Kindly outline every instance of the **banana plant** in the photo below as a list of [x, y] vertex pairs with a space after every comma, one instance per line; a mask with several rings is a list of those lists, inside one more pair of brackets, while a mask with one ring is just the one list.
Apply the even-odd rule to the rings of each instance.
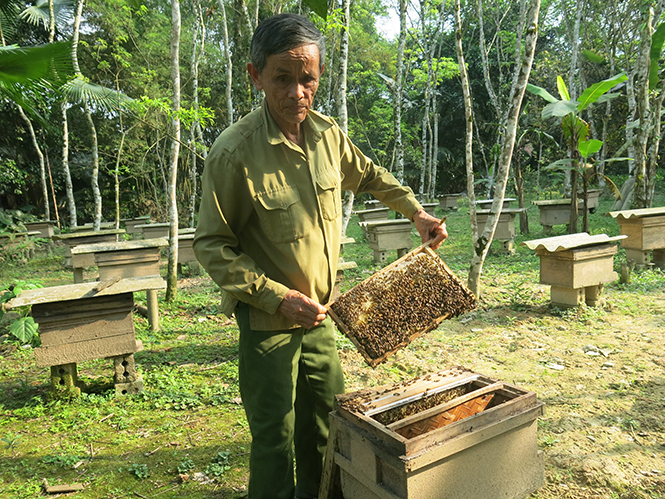
[[[562, 130], [567, 144], [569, 157], [565, 160], [553, 163], [550, 167], [561, 169], [569, 169], [571, 173], [571, 215], [569, 227], [569, 233], [577, 233], [578, 207], [577, 193], [578, 187], [578, 177], [584, 177], [587, 166], [586, 158], [601, 149], [603, 142], [589, 137], [589, 125], [581, 117], [581, 113], [594, 103], [601, 103], [620, 95], [609, 92], [628, 78], [622, 73], [592, 85], [585, 89], [577, 100], [571, 100], [568, 90], [562, 77], [557, 76], [557, 87], [560, 99], [553, 96], [545, 89], [531, 84], [527, 84], [527, 90], [549, 102], [542, 111], [542, 118], [561, 118]], [[588, 209], [587, 188], [587, 182], [584, 182], [584, 204], [585, 208], [584, 219], [584, 230], [588, 232], [588, 222], [587, 215]]]

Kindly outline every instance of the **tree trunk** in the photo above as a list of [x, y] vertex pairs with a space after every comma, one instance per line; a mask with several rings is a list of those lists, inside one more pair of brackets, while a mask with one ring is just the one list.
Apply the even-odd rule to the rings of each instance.
[[[337, 100], [337, 107], [339, 119], [339, 124], [344, 133], [348, 133], [347, 87], [347, 77], [349, 42], [350, 12], [350, 0], [342, 0], [342, 9], [344, 17], [344, 26], [340, 28], [341, 35], [340, 46], [340, 63], [339, 78]], [[354, 195], [352, 191], [346, 191], [344, 195], [342, 217], [342, 226], [341, 230], [342, 236], [346, 236], [346, 231], [352, 212], [354, 199]]]
[[180, 106], [180, 80], [179, 51], [181, 28], [181, 20], [179, 0], [171, 0], [171, 8], [172, 18], [170, 52], [171, 56], [171, 71], [173, 96], [172, 107], [172, 124], [173, 138], [171, 144], [171, 151], [169, 173], [169, 187], [168, 191], [169, 203], [169, 222], [170, 226], [169, 243], [169, 251], [167, 277], [166, 301], [171, 302], [175, 300], [177, 293], [178, 232], [177, 184], [177, 177], [180, 141], [181, 135], [179, 114]]
[[462, 41], [462, 28], [460, 0], [455, 0], [455, 35], [456, 51], [463, 93], [463, 97], [465, 113], [465, 158], [467, 178], [467, 193], [469, 200], [469, 209], [471, 224], [472, 238], [474, 245], [478, 237], [478, 233], [474, 187], [475, 183], [473, 167], [473, 111], [470, 84], [464, 57]]
[[400, 0], [399, 4], [400, 22], [400, 31], [396, 64], [396, 74], [393, 95], [394, 123], [395, 145], [395, 176], [400, 183], [403, 183], [404, 177], [404, 147], [402, 138], [401, 117], [402, 113], [404, 61], [404, 54], [406, 38], [406, 0]]
[[[196, 112], [199, 108], [198, 75], [199, 65], [205, 49], [206, 30], [199, 0], [194, 1], [196, 14], [199, 21], [194, 36], [192, 44], [191, 69], [192, 83], [192, 91], [193, 107]], [[190, 142], [191, 146], [190, 161], [190, 174], [191, 190], [189, 208], [190, 227], [195, 228], [196, 203], [197, 191], [197, 179], [198, 175], [197, 162], [197, 151], [199, 147], [199, 141], [202, 145], [201, 129], [200, 120], [197, 118], [193, 123], [190, 130]], [[200, 50], [197, 50], [198, 36], [200, 32]], [[204, 159], [206, 154], [204, 149], [203, 153]]]
[[520, 227], [520, 234], [524, 235], [529, 233], [529, 225], [527, 212], [525, 208], [524, 191], [524, 182], [521, 165], [521, 153], [519, 149], [515, 152], [515, 165], [514, 169], [515, 185], [516, 195], [517, 193], [518, 206], [521, 210], [519, 223]]
[[222, 16], [222, 24], [224, 39], [224, 53], [226, 61], [226, 94], [227, 116], [227, 127], [234, 123], [234, 117], [232, 93], [233, 74], [232, 67], [232, 60], [228, 30], [227, 17], [225, 7], [223, 0], [219, 0], [219, 4]]
[[489, 70], [488, 53], [486, 46], [484, 26], [484, 18], [483, 13], [484, 9], [482, 0], [478, 0], [477, 7], [479, 34], [479, 47], [482, 66], [485, 86], [492, 104], [495, 110], [497, 117], [503, 115], [502, 108], [499, 103], [498, 98], [491, 83]]
[[[429, 95], [431, 83], [431, 67], [428, 67], [427, 77], [424, 95], [424, 100], [421, 135], [421, 168], [419, 190], [420, 198], [423, 203], [426, 190], [426, 179], [428, 151], [428, 135], [430, 103]], [[423, 45], [423, 57], [429, 60], [430, 51], [429, 48], [432, 42], [429, 38], [427, 31], [427, 4], [426, 0], [420, 0], [421, 37], [421, 42]]]
[[529, 10], [527, 29], [525, 40], [525, 50], [521, 65], [514, 70], [520, 72], [513, 80], [510, 93], [511, 97], [508, 107], [505, 136], [501, 146], [498, 170], [496, 174], [496, 183], [494, 200], [486, 223], [482, 233], [474, 242], [474, 252], [470, 266], [469, 275], [469, 287], [476, 296], [480, 296], [480, 278], [484, 262], [497, 226], [505, 192], [515, 141], [516, 133], [522, 100], [532, 66], [537, 37], [540, 0], [533, 0]]
[[93, 226], [95, 231], [100, 230], [102, 217], [102, 203], [101, 192], [99, 188], [99, 161], [98, 138], [90, 107], [86, 101], [84, 108], [86, 117], [91, 131], [92, 139], [91, 153], [92, 153], [91, 187], [92, 188], [94, 208], [93, 209]]
[[646, 208], [652, 207], [656, 181], [656, 173], [658, 166], [659, 147], [662, 135], [661, 114], [662, 113], [663, 101], [665, 97], [665, 80], [660, 90], [660, 93], [654, 96], [651, 131], [651, 141], [649, 147], [648, 154], [646, 159], [647, 163], [646, 171], [647, 175], [646, 189]]
[[[572, 32], [570, 35], [571, 57], [568, 78], [568, 89], [571, 100], [575, 100], [577, 96], [577, 88], [578, 88], [576, 75], [578, 70], [579, 60], [580, 44], [579, 40], [580, 34], [580, 28], [583, 5], [583, 0], [575, 0], [575, 17], [573, 21]], [[574, 191], [574, 186], [572, 186], [574, 174], [571, 170], [565, 170], [564, 177], [564, 194], [570, 193], [571, 198], [577, 195]], [[568, 230], [572, 230], [572, 212], [571, 214], [571, 223]], [[577, 219], [575, 217], [575, 226]]]
[[42, 193], [44, 200], [44, 214], [45, 220], [50, 220], [50, 213], [47, 182], [45, 166], [44, 155], [38, 143], [34, 128], [31, 121], [27, 116], [21, 106], [16, 105], [20, 115], [26, 124], [28, 128], [34, 147], [39, 159]]
[[653, 32], [652, 24], [653, 16], [653, 5], [644, 3], [641, 20], [642, 28], [640, 32], [638, 57], [635, 63], [636, 67], [636, 74], [635, 89], [638, 114], [640, 125], [637, 132], [635, 163], [635, 175], [636, 179], [634, 204], [635, 208], [647, 208], [647, 164], [646, 160], [648, 139], [650, 134], [649, 126], [652, 121], [649, 96], [649, 79], [651, 40]]
[[70, 172], [68, 159], [69, 149], [68, 123], [67, 112], [67, 102], [65, 98], [61, 102], [61, 109], [63, 121], [63, 136], [62, 159], [62, 163], [65, 176], [66, 195], [68, 203], [69, 217], [69, 224], [71, 228], [77, 226], [77, 217], [75, 201], [73, 191], [73, 185]]

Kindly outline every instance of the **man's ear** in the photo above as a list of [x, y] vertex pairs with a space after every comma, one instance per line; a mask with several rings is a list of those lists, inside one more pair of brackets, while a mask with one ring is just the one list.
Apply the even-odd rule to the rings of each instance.
[[251, 62], [247, 64], [247, 70], [254, 84], [255, 88], [259, 91], [263, 89], [263, 86], [261, 80], [261, 76], [260, 74], [252, 63]]
[[321, 67], [319, 76], [323, 75], [325, 68], [325, 64], [322, 64]]

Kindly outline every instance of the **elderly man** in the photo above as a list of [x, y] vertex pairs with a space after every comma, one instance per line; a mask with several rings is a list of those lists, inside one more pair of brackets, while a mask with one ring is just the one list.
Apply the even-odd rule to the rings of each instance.
[[[246, 67], [256, 88], [265, 92], [263, 105], [224, 131], [209, 151], [203, 177], [203, 193], [194, 245], [196, 256], [222, 291], [222, 311], [229, 316], [234, 313], [239, 327], [239, 373], [240, 389], [252, 436], [248, 494], [250, 499], [312, 498], [317, 497], [328, 433], [328, 417], [335, 395], [344, 392], [343, 375], [337, 353], [333, 327], [325, 307], [334, 285], [341, 239], [341, 191], [367, 192], [412, 220], [424, 241], [434, 237], [433, 248], [438, 247], [447, 235], [445, 227], [423, 210], [410, 189], [401, 186], [385, 169], [378, 167], [353, 145], [333, 120], [310, 109], [319, 84], [325, 53], [324, 38], [314, 25], [300, 15], [280, 14], [263, 21], [257, 28], [251, 43], [251, 63]], [[294, 454], [297, 483], [294, 487]]]

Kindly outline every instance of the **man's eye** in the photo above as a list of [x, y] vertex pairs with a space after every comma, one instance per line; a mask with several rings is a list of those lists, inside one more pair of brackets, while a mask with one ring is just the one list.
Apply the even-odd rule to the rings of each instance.
[[286, 84], [289, 82], [289, 78], [288, 77], [283, 75], [284, 76], [278, 76], [277, 79], [277, 83], [282, 84]]

